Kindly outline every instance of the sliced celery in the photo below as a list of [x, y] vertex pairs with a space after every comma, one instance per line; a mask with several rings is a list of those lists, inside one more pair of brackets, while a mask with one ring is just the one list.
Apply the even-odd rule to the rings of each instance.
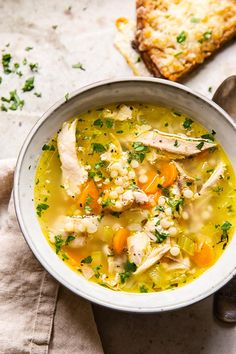
[[183, 235], [178, 238], [178, 244], [181, 249], [190, 255], [194, 255], [195, 244], [193, 240], [188, 237], [184, 235]]

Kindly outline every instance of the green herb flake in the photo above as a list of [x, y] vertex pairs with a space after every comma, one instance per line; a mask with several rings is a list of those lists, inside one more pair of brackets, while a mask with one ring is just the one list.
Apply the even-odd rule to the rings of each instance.
[[64, 241], [61, 235], [56, 235], [55, 237], [54, 235], [55, 245], [56, 254], [60, 254], [58, 253], [60, 252], [63, 245], [64, 245]]
[[75, 240], [75, 236], [71, 235], [68, 235], [65, 242], [65, 245], [68, 245], [71, 241]]
[[44, 144], [42, 148], [43, 151], [55, 151], [55, 146], [53, 145]]
[[105, 122], [107, 128], [109, 128], [109, 129], [113, 127], [113, 121], [110, 119], [106, 119]]
[[103, 121], [99, 118], [100, 119], [96, 119], [93, 124], [94, 126], [101, 127], [103, 126]]
[[204, 134], [200, 136], [202, 137], [201, 138], [212, 141], [214, 141], [214, 138], [212, 134]]
[[177, 147], [179, 146], [179, 142], [176, 140], [175, 139], [174, 146]]
[[101, 204], [103, 209], [104, 208], [105, 208], [109, 206], [113, 206], [114, 204], [114, 202], [109, 198], [104, 201], [103, 200]]
[[183, 123], [183, 127], [186, 129], [190, 129], [192, 125], [193, 121], [193, 120], [189, 118], [185, 118], [184, 122]]
[[30, 63], [29, 66], [31, 71], [34, 72], [38, 72], [39, 66], [39, 64], [37, 63]]
[[93, 260], [91, 256], [90, 255], [85, 258], [81, 260], [81, 264], [88, 264], [92, 263]]
[[161, 243], [166, 240], [166, 239], [169, 235], [168, 233], [160, 232], [157, 230], [155, 230], [156, 242], [157, 243]]
[[145, 285], [141, 285], [143, 286], [140, 286], [139, 291], [140, 289], [140, 293], [148, 293], [148, 289]]
[[49, 207], [50, 206], [44, 203], [41, 203], [37, 205], [36, 208], [37, 215], [40, 217], [42, 216], [42, 212], [48, 209]]
[[135, 263], [133, 262], [131, 262], [127, 261], [124, 266], [124, 269], [125, 271], [121, 273], [119, 273], [121, 283], [124, 284], [127, 279], [136, 271], [137, 267]]
[[71, 66], [73, 67], [71, 68], [78, 69], [85, 71], [85, 69], [81, 63], [78, 63]]
[[7, 53], [5, 54], [3, 54], [2, 57], [2, 63], [3, 69], [5, 74], [10, 74], [11, 72], [10, 67], [10, 63], [12, 58], [11, 54]]
[[25, 48], [25, 51], [29, 51], [28, 52], [32, 50], [34, 50], [32, 49], [34, 48], [29, 46]]
[[211, 94], [212, 90], [212, 86], [211, 86], [209, 87], [208, 88], [208, 92], [210, 92]]
[[107, 151], [106, 147], [103, 145], [99, 143], [92, 143], [92, 148], [93, 152], [99, 153], [103, 153], [103, 152]]
[[42, 93], [36, 92], [34, 92], [34, 95], [39, 98], [41, 98], [42, 97]]
[[183, 31], [181, 32], [180, 33], [176, 38], [177, 42], [177, 43], [181, 44], [185, 42], [187, 38], [187, 32]]
[[23, 65], [26, 65], [27, 63], [27, 59], [25, 57], [22, 62]]
[[177, 57], [181, 55], [182, 53], [183, 55], [183, 51], [179, 51], [175, 53], [174, 56], [175, 57]]
[[25, 82], [23, 87], [22, 88], [23, 92], [27, 92], [30, 91], [34, 89], [34, 77], [29, 77], [31, 78], [28, 78]]
[[201, 142], [197, 145], [196, 146], [197, 149], [200, 150], [202, 149], [204, 145], [204, 141]]
[[119, 130], [115, 132], [118, 134], [123, 134], [123, 130]]
[[69, 99], [69, 93], [66, 93], [64, 97], [65, 98], [65, 102], [67, 102]]

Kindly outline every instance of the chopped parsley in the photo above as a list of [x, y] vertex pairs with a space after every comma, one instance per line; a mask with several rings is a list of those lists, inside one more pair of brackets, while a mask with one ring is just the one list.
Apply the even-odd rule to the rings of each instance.
[[68, 236], [67, 237], [65, 243], [65, 245], [68, 245], [71, 241], [75, 240], [75, 236], [71, 235], [70, 235]]
[[37, 63], [30, 63], [29, 66], [31, 71], [34, 72], [38, 72], [39, 64]]
[[93, 152], [102, 153], [106, 151], [107, 150], [105, 146], [99, 143], [92, 143], [92, 146]]
[[223, 187], [222, 186], [218, 186], [214, 188], [213, 187], [213, 191], [217, 193], [219, 196], [222, 191], [223, 191]]
[[[19, 96], [18, 95], [16, 90], [10, 92], [10, 97], [8, 98], [2, 96], [1, 99], [4, 103], [5, 102], [9, 103], [8, 109], [13, 110], [17, 110], [19, 107], [21, 110], [24, 105], [24, 100], [21, 100]], [[7, 112], [7, 108], [5, 105], [6, 110]]]
[[60, 254], [58, 253], [60, 252], [62, 247], [64, 244], [64, 240], [63, 240], [61, 235], [56, 235], [58, 236], [54, 236], [55, 242], [55, 246], [56, 254]]
[[30, 91], [34, 89], [34, 77], [29, 77], [31, 78], [28, 78], [25, 82], [23, 87], [22, 88], [23, 92], [27, 92]]
[[42, 97], [42, 94], [38, 92], [34, 92], [34, 95], [39, 98]]
[[112, 128], [113, 126], [113, 121], [110, 119], [106, 119], [105, 122], [107, 128]]
[[12, 58], [11, 54], [7, 53], [5, 54], [3, 54], [2, 57], [2, 63], [3, 69], [5, 74], [9, 74], [13, 71], [10, 70], [10, 63]]
[[201, 138], [212, 141], [214, 141], [214, 139], [213, 135], [208, 133], [209, 134], [205, 134], [201, 135]]
[[169, 235], [168, 233], [160, 232], [157, 230], [155, 230], [156, 242], [157, 243], [162, 243]]
[[81, 260], [81, 264], [88, 264], [92, 263], [93, 260], [91, 256], [90, 255], [85, 258]]
[[212, 31], [206, 31], [205, 34], [204, 32], [202, 37], [198, 42], [202, 44], [204, 42], [208, 40], [212, 37]]
[[103, 125], [103, 121], [99, 118], [100, 119], [96, 119], [93, 124], [95, 126], [102, 127]]
[[187, 32], [183, 31], [176, 37], [177, 42], [180, 44], [185, 42], [187, 38]]
[[134, 142], [132, 145], [134, 151], [129, 151], [129, 154], [128, 163], [131, 163], [132, 160], [136, 160], [142, 162], [145, 158], [147, 152], [149, 152], [149, 148], [146, 146], [141, 142]]
[[106, 208], [106, 207], [114, 205], [114, 202], [109, 198], [104, 201], [102, 201], [101, 206], [102, 204], [102, 208]]
[[229, 221], [225, 221], [221, 226], [221, 230], [222, 232], [220, 241], [217, 243], [221, 243], [224, 242], [223, 246], [223, 250], [225, 248], [228, 242], [229, 238], [228, 232], [230, 229], [232, 225]]
[[178, 141], [176, 140], [175, 139], [174, 146], [176, 147], [180, 146], [179, 145]]
[[180, 206], [182, 206], [184, 202], [184, 199], [182, 198], [178, 199], [169, 199], [167, 200], [167, 204], [171, 207], [173, 211], [175, 211], [179, 212], [180, 208]]
[[67, 102], [69, 99], [69, 93], [66, 93], [64, 97], [65, 98], [65, 102]]
[[115, 132], [118, 134], [122, 134], [123, 132], [123, 130], [119, 130]]
[[119, 274], [121, 283], [124, 284], [127, 279], [136, 271], [137, 267], [135, 263], [133, 262], [131, 262], [127, 261], [124, 266], [124, 272], [120, 273]]
[[201, 142], [197, 145], [196, 146], [197, 149], [200, 150], [202, 149], [204, 145], [204, 141]]
[[99, 271], [102, 267], [102, 265], [99, 265], [95, 267], [94, 266], [93, 270], [95, 274], [94, 274], [97, 279], [100, 277], [100, 272]]
[[33, 50], [33, 47], [29, 47], [29, 46], [25, 48], [26, 49], [24, 50], [30, 52], [28, 51]]
[[42, 148], [43, 151], [55, 151], [55, 146], [53, 145], [44, 144]]
[[85, 71], [85, 69], [81, 63], [78, 63], [71, 66], [73, 67], [71, 68], [78, 69]]
[[157, 205], [155, 208], [155, 211], [159, 211], [164, 212], [164, 207], [162, 206]]
[[212, 86], [211, 86], [209, 87], [208, 88], [208, 92], [210, 92], [211, 94], [212, 90]]
[[2, 77], [0, 75], [0, 85], [2, 82]]
[[48, 209], [49, 207], [49, 205], [44, 203], [41, 203], [37, 205], [36, 210], [38, 216], [40, 217], [42, 216], [42, 212]]
[[139, 291], [140, 289], [140, 293], [148, 293], [148, 289], [145, 285], [141, 285], [143, 286], [140, 286]]
[[87, 212], [91, 212], [92, 210], [91, 204], [92, 204], [94, 198], [89, 194], [88, 194], [86, 198], [86, 200], [84, 204], [84, 210]]
[[193, 122], [193, 120], [189, 118], [185, 118], [185, 121], [183, 123], [183, 127], [186, 129], [190, 129]]

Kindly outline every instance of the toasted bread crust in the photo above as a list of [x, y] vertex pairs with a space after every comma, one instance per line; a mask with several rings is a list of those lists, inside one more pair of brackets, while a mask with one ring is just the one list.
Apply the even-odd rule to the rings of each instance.
[[[213, 36], [200, 44], [200, 53], [192, 60], [186, 59], [186, 61], [178, 67], [178, 60], [173, 56], [174, 69], [167, 65], [163, 65], [163, 59], [165, 56], [165, 48], [161, 48], [156, 44], [152, 44], [145, 42], [145, 30], [150, 29], [150, 20], [148, 23], [148, 17], [153, 10], [157, 9], [162, 11], [166, 11], [165, 0], [136, 0], [137, 12], [137, 24], [136, 39], [141, 56], [147, 67], [152, 74], [157, 77], [163, 77], [173, 81], [179, 80], [198, 66], [208, 57], [216, 53], [222, 46], [236, 35], [236, 0], [227, 1], [232, 4], [231, 5], [234, 11], [230, 13], [231, 17], [226, 16], [224, 28], [222, 28], [222, 35], [219, 39]], [[181, 55], [183, 59], [185, 55]], [[227, 19], [230, 18], [230, 21]]]

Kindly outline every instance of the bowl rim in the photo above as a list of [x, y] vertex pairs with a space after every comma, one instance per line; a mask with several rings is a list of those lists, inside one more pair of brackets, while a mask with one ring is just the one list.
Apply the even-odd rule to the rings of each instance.
[[[19, 190], [19, 184], [18, 182], [20, 177], [22, 164], [28, 147], [39, 128], [50, 116], [54, 112], [64, 104], [67, 104], [68, 102], [82, 93], [105, 85], [120, 83], [130, 82], [134, 81], [139, 82], [145, 82], [158, 83], [165, 86], [170, 86], [182, 90], [203, 101], [209, 106], [213, 107], [216, 110], [229, 122], [231, 127], [236, 131], [236, 123], [230, 115], [216, 103], [210, 99], [190, 88], [182, 84], [158, 78], [140, 77], [121, 77], [117, 79], [111, 79], [101, 80], [84, 86], [74, 91], [69, 94], [69, 99], [61, 98], [56, 102], [42, 115], [29, 132], [20, 150], [17, 160], [14, 174], [13, 191], [13, 197], [16, 215], [20, 229], [24, 237], [26, 242], [34, 255], [46, 271], [50, 274], [61, 284], [76, 294], [94, 303], [117, 310], [138, 313], [154, 313], [179, 309], [188, 306], [204, 299], [211, 295], [229, 281], [236, 273], [236, 266], [233, 270], [229, 271], [227, 276], [216, 283], [215, 286], [210, 288], [203, 293], [188, 300], [184, 300], [174, 305], [169, 305], [162, 309], [133, 307], [129, 308], [123, 305], [118, 306], [104, 300], [100, 300], [91, 294], [85, 293], [80, 289], [78, 290], [65, 279], [48, 263], [42, 258], [41, 254], [33, 244], [29, 235], [25, 227], [20, 205]], [[147, 294], [138, 294], [141, 296], [148, 296], [153, 293]]]

